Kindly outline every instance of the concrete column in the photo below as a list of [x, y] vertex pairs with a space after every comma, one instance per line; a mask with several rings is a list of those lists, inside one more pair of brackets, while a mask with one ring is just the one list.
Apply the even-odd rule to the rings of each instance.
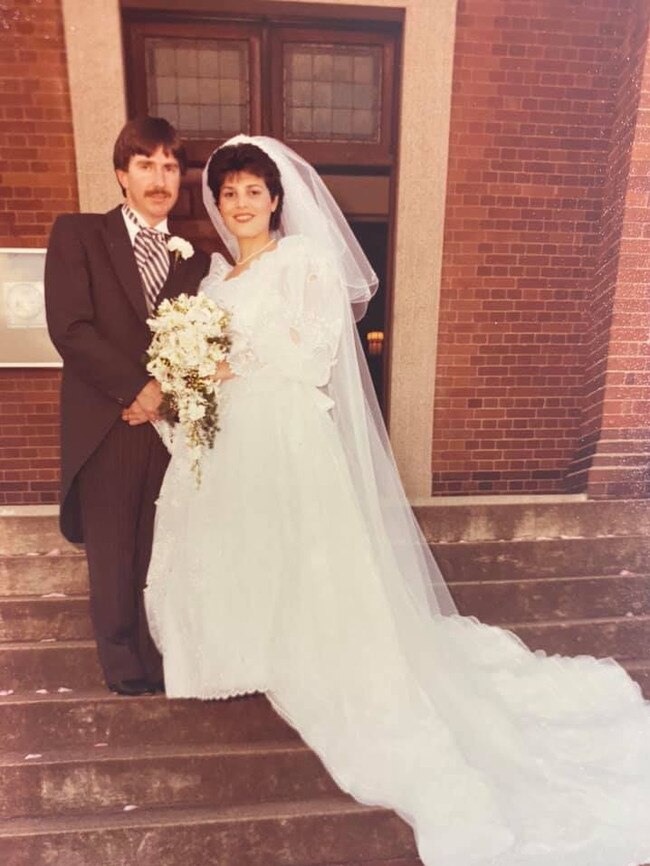
[[62, 0], [68, 69], [75, 141], [80, 211], [106, 211], [121, 201], [121, 194], [112, 169], [112, 148], [118, 132], [126, 121], [126, 105], [119, 0]]

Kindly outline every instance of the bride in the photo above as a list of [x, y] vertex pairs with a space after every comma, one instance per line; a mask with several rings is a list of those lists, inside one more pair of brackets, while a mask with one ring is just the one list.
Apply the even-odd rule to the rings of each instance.
[[314, 170], [286, 146], [270, 138], [237, 136], [215, 151], [204, 170], [204, 201], [214, 226], [238, 262], [233, 268], [217, 253], [199, 290], [232, 313], [233, 348], [221, 367], [221, 433], [203, 461], [201, 488], [196, 489], [182, 438], [165, 435], [173, 456], [161, 492], [146, 598], [151, 631], [163, 655], [167, 696], [218, 699], [264, 691], [275, 708], [319, 755], [341, 788], [363, 802], [393, 808], [413, 826], [421, 859], [428, 866], [633, 866], [650, 860], [650, 714], [638, 687], [612, 659], [547, 657], [530, 651], [511, 633], [457, 615], [447, 589], [414, 520], [399, 481], [354, 326], [354, 314], [362, 313], [378, 282], [341, 213]]

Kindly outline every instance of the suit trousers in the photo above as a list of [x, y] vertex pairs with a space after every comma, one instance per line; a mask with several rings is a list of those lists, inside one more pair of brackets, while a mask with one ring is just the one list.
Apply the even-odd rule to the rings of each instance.
[[82, 520], [90, 578], [91, 613], [100, 661], [107, 683], [143, 677], [153, 682], [162, 679], [162, 661], [148, 630], [143, 595], [152, 547], [155, 505], [170, 456], [150, 423], [131, 427], [119, 418], [79, 472], [78, 479]]

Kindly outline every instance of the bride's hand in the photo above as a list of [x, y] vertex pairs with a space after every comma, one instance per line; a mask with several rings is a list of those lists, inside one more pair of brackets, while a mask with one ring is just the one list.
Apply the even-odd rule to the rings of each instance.
[[225, 381], [234, 378], [236, 374], [232, 371], [227, 361], [218, 362], [216, 371], [213, 377], [215, 381]]

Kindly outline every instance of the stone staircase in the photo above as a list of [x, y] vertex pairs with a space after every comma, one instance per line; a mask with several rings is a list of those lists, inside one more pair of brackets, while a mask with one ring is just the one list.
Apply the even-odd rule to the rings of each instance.
[[640, 684], [646, 697], [650, 699], [650, 501], [570, 501], [499, 505], [433, 506], [416, 508], [416, 513], [461, 613], [474, 615], [485, 622], [506, 627], [519, 635], [531, 649], [566, 655], [586, 654], [617, 659]]
[[[60, 539], [54, 517], [0, 517], [0, 862], [6, 866], [264, 866], [419, 866], [411, 830], [390, 811], [360, 806], [338, 791], [316, 757], [259, 695], [224, 702], [168, 701], [162, 696], [125, 698], [108, 693], [102, 686], [88, 620], [86, 570], [83, 555]], [[650, 694], [650, 502], [541, 502], [521, 505], [428, 505], [415, 510], [462, 612], [513, 629], [535, 650], [615, 656]]]
[[275, 713], [262, 695], [222, 702], [168, 701], [161, 695], [127, 699], [110, 693], [103, 687], [88, 620], [87, 575], [83, 556], [59, 537], [55, 517], [0, 517], [0, 862], [5, 866], [302, 866], [419, 866], [411, 829], [391, 812], [359, 805], [338, 790], [315, 755]]

